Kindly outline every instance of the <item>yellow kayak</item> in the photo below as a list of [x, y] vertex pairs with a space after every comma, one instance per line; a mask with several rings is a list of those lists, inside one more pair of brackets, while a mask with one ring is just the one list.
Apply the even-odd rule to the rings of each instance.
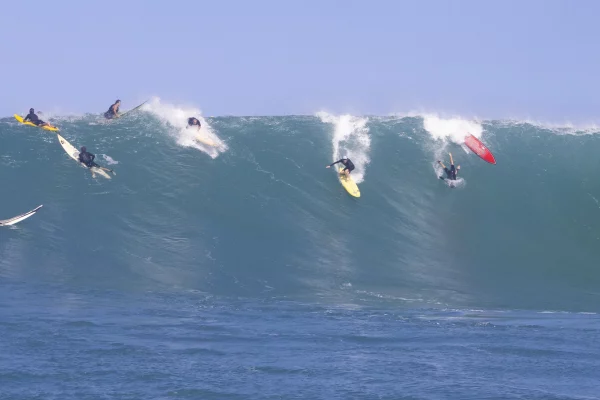
[[338, 173], [340, 182], [342, 185], [351, 196], [356, 197], [360, 197], [360, 192], [358, 187], [354, 181], [351, 176], [347, 176], [343, 173], [342, 172], [344, 168], [345, 167], [340, 166], [338, 170], [339, 174]]
[[[14, 114], [15, 119], [22, 124], [35, 127], [39, 127], [38, 126], [28, 121], [26, 122], [24, 122], [22, 117], [16, 114]], [[40, 128], [46, 130], [51, 131], [59, 131], [59, 128], [51, 126], [44, 126]]]

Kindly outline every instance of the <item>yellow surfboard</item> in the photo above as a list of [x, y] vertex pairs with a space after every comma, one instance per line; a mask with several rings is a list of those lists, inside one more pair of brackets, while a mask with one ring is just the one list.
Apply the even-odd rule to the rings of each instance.
[[338, 174], [340, 182], [342, 185], [351, 196], [356, 197], [360, 197], [360, 192], [358, 187], [354, 181], [351, 176], [347, 176], [343, 173], [342, 172], [344, 168], [345, 167], [340, 166], [338, 170]]
[[[22, 124], [35, 127], [39, 127], [38, 126], [28, 121], [26, 122], [25, 123], [22, 117], [16, 114], [14, 114], [15, 119]], [[44, 126], [40, 128], [46, 130], [51, 131], [59, 131], [59, 128], [51, 126]]]

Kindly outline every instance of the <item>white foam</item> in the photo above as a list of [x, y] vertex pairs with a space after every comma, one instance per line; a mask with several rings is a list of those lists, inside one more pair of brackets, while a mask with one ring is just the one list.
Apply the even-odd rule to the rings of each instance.
[[467, 135], [472, 135], [480, 139], [483, 131], [483, 127], [479, 122], [458, 117], [448, 118], [442, 118], [436, 115], [423, 115], [423, 125], [425, 130], [436, 140], [449, 140], [457, 144], [463, 144]]
[[115, 165], [119, 163], [119, 162], [115, 160], [111, 157], [109, 155], [103, 154], [103, 158], [107, 163], [109, 165]]
[[[430, 134], [434, 141], [430, 146], [434, 156], [433, 166], [436, 176], [446, 176], [442, 169], [436, 161], [440, 160], [449, 165], [448, 144], [453, 143], [460, 145], [467, 154], [469, 151], [464, 144], [465, 139], [468, 135], [472, 135], [478, 138], [482, 137], [483, 127], [478, 121], [466, 119], [459, 117], [442, 118], [434, 114], [427, 114], [422, 116], [424, 129]], [[464, 187], [467, 183], [459, 178], [460, 182], [455, 182], [455, 187]], [[458, 165], [460, 165], [460, 160], [455, 156]]]
[[[200, 109], [190, 106], [176, 105], [163, 102], [157, 97], [153, 97], [145, 104], [140, 109], [156, 116], [165, 126], [168, 130], [169, 135], [173, 137], [179, 145], [187, 147], [192, 147], [204, 152], [215, 158], [221, 153], [227, 150], [226, 144], [216, 135], [208, 122], [202, 117]], [[196, 117], [201, 123], [201, 129], [198, 131], [196, 127], [192, 127], [188, 128], [187, 123], [189, 117]], [[199, 142], [196, 138], [198, 135], [217, 144], [212, 146]]]
[[356, 183], [361, 183], [364, 179], [366, 166], [370, 161], [369, 155], [370, 143], [369, 130], [367, 126], [368, 118], [362, 117], [355, 117], [347, 114], [338, 116], [332, 115], [325, 112], [320, 112], [316, 115], [325, 123], [329, 123], [334, 125], [334, 131], [332, 139], [332, 144], [333, 150], [332, 157], [333, 161], [338, 161], [341, 157], [346, 156], [351, 159], [355, 166], [352, 176]]

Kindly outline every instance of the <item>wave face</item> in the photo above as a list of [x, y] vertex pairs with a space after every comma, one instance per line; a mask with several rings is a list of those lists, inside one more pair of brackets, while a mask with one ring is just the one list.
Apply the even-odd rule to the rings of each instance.
[[[135, 291], [196, 291], [212, 295], [254, 298], [276, 298], [417, 307], [475, 307], [548, 310], [598, 311], [597, 289], [600, 285], [600, 186], [598, 178], [599, 136], [570, 129], [547, 128], [529, 123], [493, 121], [478, 122], [432, 116], [360, 117], [320, 113], [315, 116], [203, 118], [198, 109], [175, 106], [153, 99], [138, 111], [120, 120], [106, 121], [98, 115], [61, 117], [45, 116], [61, 127], [61, 134], [76, 147], [84, 145], [103, 163], [118, 172], [112, 180], [96, 179], [66, 156], [54, 134], [17, 124], [12, 117], [0, 120], [0, 176], [4, 189], [0, 202], [0, 219], [9, 218], [44, 203], [44, 208], [32, 218], [0, 232], [0, 277], [8, 281], [60, 285], [66, 288]], [[362, 197], [357, 200], [348, 196], [326, 165], [345, 154], [355, 161]], [[447, 163], [449, 150], [461, 168], [462, 183], [453, 190], [437, 179], [439, 158]], [[498, 165], [488, 165], [461, 145], [467, 132], [481, 138], [495, 154]], [[200, 134], [217, 144], [210, 147], [193, 139], [198, 132], [185, 128], [185, 119], [195, 114], [204, 123]]]
[[[61, 117], [44, 114], [76, 148], [84, 144], [102, 163], [118, 172], [111, 180], [93, 177], [65, 154], [55, 134], [17, 124], [13, 117], [0, 119], [1, 220], [44, 205], [36, 215], [13, 226], [0, 228], [0, 339], [0, 380], [5, 398], [251, 399], [448, 398], [592, 398], [598, 394], [598, 318], [600, 195], [597, 173], [598, 136], [570, 128], [545, 127], [529, 123], [445, 119], [437, 116], [365, 117], [320, 113], [315, 116], [203, 118], [199, 110], [153, 99], [136, 112], [112, 122], [95, 115]], [[354, 161], [362, 197], [349, 197], [326, 164], [345, 154]], [[462, 147], [467, 132], [481, 138], [495, 154], [498, 165], [489, 165]], [[460, 184], [452, 189], [439, 179], [438, 158], [448, 162], [448, 151], [462, 167]], [[202, 120], [202, 131], [185, 129], [185, 119], [193, 115]]]

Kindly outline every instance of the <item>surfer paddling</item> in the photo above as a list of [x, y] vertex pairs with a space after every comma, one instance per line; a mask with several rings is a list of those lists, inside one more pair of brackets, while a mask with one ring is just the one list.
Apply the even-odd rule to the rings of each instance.
[[452, 155], [453, 154], [449, 153], [450, 161], [451, 166], [449, 170], [440, 160], [437, 161], [443, 168], [447, 176], [445, 179], [443, 176], [438, 177], [443, 180], [447, 179], [450, 181], [456, 181], [458, 172], [460, 169], [460, 165], [456, 167], [455, 167]]
[[343, 158], [325, 167], [329, 168], [338, 163], [342, 163], [345, 167], [340, 173], [340, 174], [344, 173], [346, 176], [350, 176], [351, 171], [355, 169], [355, 167], [351, 160], [347, 157], [343, 157]]
[[104, 117], [107, 119], [119, 118], [119, 109], [120, 107], [121, 101], [117, 99], [109, 108], [107, 112], [104, 113]]
[[195, 117], [191, 117], [189, 118], [188, 119], [188, 126], [186, 126], [186, 129], [191, 126], [197, 126], [199, 131], [201, 129], [201, 125], [200, 121], [196, 118]]
[[35, 113], [34, 109], [30, 107], [29, 113], [23, 120], [23, 122], [28, 122], [28, 121], [39, 127], [43, 127], [45, 126], [50, 127], [54, 127], [53, 126], [46, 122], [41, 120]]
[[[87, 152], [86, 146], [82, 146], [79, 153], [78, 160], [90, 169], [94, 167], [110, 172], [115, 173], [112, 170], [104, 167], [102, 167], [94, 162], [95, 156], [94, 154]], [[93, 170], [91, 170], [92, 174], [92, 178], [93, 176], [95, 179], [95, 174]]]

